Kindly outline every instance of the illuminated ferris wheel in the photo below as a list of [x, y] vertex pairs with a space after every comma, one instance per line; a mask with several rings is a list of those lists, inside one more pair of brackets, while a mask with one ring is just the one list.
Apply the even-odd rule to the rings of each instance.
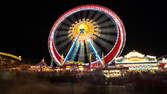
[[111, 10], [105, 7], [98, 5], [90, 4], [88, 5], [82, 5], [71, 9], [66, 12], [61, 16], [58, 19], [54, 24], [50, 32], [48, 43], [50, 53], [53, 60], [60, 66], [66, 64], [66, 62], [72, 61], [77, 62], [83, 62], [85, 65], [90, 64], [92, 65], [99, 64], [103, 65], [110, 64], [112, 60], [116, 57], [121, 53], [125, 43], [125, 30], [122, 22], [116, 14]]

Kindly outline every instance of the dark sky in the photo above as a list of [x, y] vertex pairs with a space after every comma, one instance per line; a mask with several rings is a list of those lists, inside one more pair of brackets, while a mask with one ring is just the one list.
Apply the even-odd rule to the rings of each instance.
[[126, 44], [122, 54], [123, 55], [134, 49], [142, 53], [147, 54], [159, 56], [167, 54], [167, 47], [166, 43], [167, 39], [167, 16], [166, 12], [167, 6], [165, 2], [160, 2], [160, 0], [155, 1], [151, 0], [54, 0], [50, 1], [50, 2], [46, 0], [46, 2], [39, 1], [39, 2], [24, 1], [20, 2], [7, 2], [1, 3], [1, 9], [1, 15], [0, 22], [1, 26], [0, 31], [0, 51], [4, 52], [8, 52], [16, 55], [20, 55], [24, 58], [36, 58], [49, 57], [47, 42], [50, 30], [56, 19], [63, 13], [69, 9], [79, 5], [86, 4], [99, 4], [107, 7], [113, 10], [122, 20], [124, 24], [126, 31], [127, 38], [126, 39]]

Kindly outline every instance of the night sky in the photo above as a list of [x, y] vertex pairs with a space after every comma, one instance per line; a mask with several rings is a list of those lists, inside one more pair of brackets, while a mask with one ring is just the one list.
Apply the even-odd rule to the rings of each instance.
[[74, 7], [79, 5], [86, 4], [98, 4], [102, 5], [111, 9], [120, 17], [124, 24], [126, 31], [126, 44], [124, 49], [122, 55], [124, 55], [130, 51], [135, 50], [145, 54], [160, 56], [167, 54], [167, 28], [167, 16], [166, 12], [167, 6], [165, 2], [160, 2], [160, 0], [155, 1], [151, 0], [55, 0], [49, 1], [45, 0], [48, 2], [32, 2], [28, 1], [28, 2], [24, 1], [20, 2], [7, 2], [1, 3], [1, 9], [0, 25], [1, 23], [0, 34], [0, 52], [6, 52], [21, 56], [24, 58], [36, 58], [49, 57], [49, 55], [47, 43], [50, 30], [55, 21], [61, 14]]

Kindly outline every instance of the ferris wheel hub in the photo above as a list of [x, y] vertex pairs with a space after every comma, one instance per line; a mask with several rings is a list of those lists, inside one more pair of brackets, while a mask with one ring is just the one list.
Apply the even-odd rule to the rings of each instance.
[[80, 34], [79, 39], [77, 40], [82, 41], [89, 39], [94, 39], [100, 34], [96, 31], [99, 31], [98, 26], [93, 20], [87, 19], [80, 19], [80, 20], [75, 22], [75, 24], [73, 24], [70, 28], [70, 32], [69, 36], [71, 39], [75, 39], [80, 32]]
[[84, 33], [88, 32], [89, 28], [88, 28], [87, 24], [81, 24], [80, 26], [79, 24], [78, 30], [79, 28], [79, 32]]

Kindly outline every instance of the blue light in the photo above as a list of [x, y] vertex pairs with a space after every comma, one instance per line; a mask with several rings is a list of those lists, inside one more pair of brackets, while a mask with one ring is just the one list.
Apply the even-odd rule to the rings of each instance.
[[84, 33], [84, 29], [80, 29], [80, 32], [83, 33]]
[[93, 52], [93, 53], [96, 57], [96, 59], [97, 57], [99, 61], [100, 59], [101, 64], [104, 65], [101, 58], [100, 57], [94, 47], [90, 40], [88, 40], [88, 41], [90, 45], [90, 47]]
[[71, 47], [64, 60], [62, 64], [63, 66], [64, 64], [67, 60], [70, 55], [75, 47], [76, 44], [81, 32], [80, 31], [76, 38]]
[[71, 60], [75, 60], [74, 59], [80, 47], [80, 42], [78, 42], [76, 49], [73, 55], [72, 56]]

